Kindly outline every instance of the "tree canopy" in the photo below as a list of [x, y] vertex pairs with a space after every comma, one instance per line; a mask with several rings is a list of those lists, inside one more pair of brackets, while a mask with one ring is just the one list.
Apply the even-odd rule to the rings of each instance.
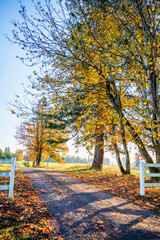
[[[38, 1], [33, 1], [36, 15], [29, 16], [25, 7], [21, 3], [21, 8], [20, 13], [22, 17], [22, 22], [12, 21], [15, 27], [12, 41], [22, 47], [26, 53], [26, 58], [20, 58], [26, 63], [30, 62], [31, 65], [41, 62], [42, 70], [42, 75], [34, 73], [37, 81], [33, 81], [33, 87], [42, 92], [53, 105], [54, 111], [58, 114], [63, 113], [62, 117], [64, 121], [71, 118], [70, 112], [74, 120], [72, 123], [72, 129], [77, 131], [78, 141], [85, 145], [89, 150], [95, 146], [95, 152], [94, 165], [98, 160], [99, 166], [97, 168], [102, 169], [104, 150], [112, 149], [116, 154], [119, 165], [123, 173], [130, 173], [130, 163], [128, 147], [128, 142], [132, 142], [137, 145], [140, 153], [146, 162], [153, 163], [154, 161], [149, 152], [154, 152], [156, 158], [156, 162], [160, 164], [160, 117], [159, 94], [159, 74], [160, 44], [158, 40], [160, 36], [159, 19], [160, 8], [159, 1], [134, 1], [123, 0], [104, 1], [96, 0], [83, 1], [77, 0], [59, 1], [58, 10], [55, 9], [52, 1], [46, 0], [45, 3]], [[119, 154], [122, 150], [125, 154], [126, 162], [126, 170], [123, 171]], [[150, 171], [159, 171], [157, 170], [150, 169]]]
[[[21, 144], [22, 144], [26, 151], [27, 155], [28, 158], [33, 161], [33, 165], [39, 166], [42, 159], [42, 158], [47, 161], [48, 157], [52, 157], [53, 160], [60, 162], [64, 161], [62, 157], [58, 154], [61, 152], [65, 153], [68, 149], [65, 143], [68, 138], [68, 135], [66, 130], [56, 129], [55, 125], [52, 129], [53, 124], [52, 126], [53, 121], [51, 119], [48, 123], [48, 120], [45, 116], [47, 112], [48, 112], [47, 107], [44, 103], [44, 101], [40, 100], [37, 104], [32, 106], [31, 112], [28, 118], [20, 124], [17, 128], [15, 137], [17, 141]], [[23, 112], [23, 109], [21, 109], [23, 115], [25, 115], [28, 113]]]

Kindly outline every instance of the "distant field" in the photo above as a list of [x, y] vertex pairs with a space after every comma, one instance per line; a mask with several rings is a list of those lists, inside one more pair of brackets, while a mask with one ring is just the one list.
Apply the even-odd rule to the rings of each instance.
[[[39, 169], [40, 168], [44, 169], [59, 170], [69, 170], [74, 169], [72, 170], [79, 169], [86, 169], [86, 168], [88, 169], [92, 166], [89, 164], [85, 164], [69, 163], [62, 163], [64, 164], [57, 163], [53, 163], [41, 162]], [[25, 161], [17, 161], [18, 165], [21, 167], [27, 167], [27, 162]], [[29, 162], [29, 166], [32, 167], [32, 162]]]
[[10, 171], [11, 169], [11, 164], [0, 164], [0, 171]]
[[[62, 163], [64, 164], [56, 163], [51, 163], [41, 162], [40, 167], [38, 168], [44, 169], [58, 171], [65, 171], [63, 172], [70, 171], [76, 171], [89, 170], [91, 166], [91, 164], [87, 164], [71, 163]], [[121, 173], [118, 167], [119, 166], [111, 166], [105, 165], [102, 172], [107, 173], [111, 172], [116, 174], [121, 175]], [[131, 169], [131, 174], [135, 175], [139, 175], [139, 169], [134, 167], [134, 168]], [[19, 166], [22, 167], [27, 167], [27, 162], [25, 161], [17, 161]], [[29, 162], [30, 166], [31, 168], [32, 166], [32, 162]]]

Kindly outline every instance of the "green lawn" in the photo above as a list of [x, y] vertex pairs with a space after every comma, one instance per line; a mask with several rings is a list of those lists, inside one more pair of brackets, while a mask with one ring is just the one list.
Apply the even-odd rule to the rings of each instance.
[[[53, 163], [41, 162], [40, 167], [38, 167], [38, 168], [50, 170], [59, 171], [68, 172], [66, 171], [72, 172], [82, 171], [90, 171], [90, 169], [91, 165], [92, 164], [87, 164], [69, 163]], [[108, 172], [114, 173], [120, 175], [121, 175], [121, 173], [118, 167], [119, 166], [106, 166], [108, 165], [104, 166], [102, 173], [110, 173]], [[132, 168], [131, 170], [131, 174], [134, 175], [139, 175], [139, 169], [137, 168]], [[27, 162], [25, 161], [17, 161], [18, 165], [21, 167], [27, 167]], [[32, 167], [32, 162], [29, 162], [29, 166]], [[91, 171], [95, 171], [93, 170], [91, 170]]]
[[0, 164], [0, 171], [10, 171], [11, 169], [11, 164]]
[[[49, 164], [46, 162], [41, 162], [40, 167], [38, 167], [42, 169], [53, 170], [58, 171], [58, 170], [62, 171], [71, 170], [69, 171], [73, 170], [72, 171], [79, 169], [89, 169], [91, 165], [89, 164], [85, 164], [69, 163], [49, 163]], [[25, 161], [17, 161], [18, 165], [21, 167], [27, 167], [27, 162]], [[29, 162], [29, 166], [32, 167], [32, 162]]]

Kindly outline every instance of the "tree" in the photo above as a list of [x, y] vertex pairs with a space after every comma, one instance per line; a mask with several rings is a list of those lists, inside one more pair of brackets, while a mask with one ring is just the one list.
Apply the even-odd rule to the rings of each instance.
[[[103, 124], [99, 122], [104, 121], [104, 115], [103, 110], [105, 113], [107, 109], [101, 104], [97, 105], [97, 99], [98, 97], [100, 102], [100, 97], [96, 88], [87, 88], [83, 87], [83, 91], [77, 87], [75, 91], [71, 85], [69, 89], [63, 85], [59, 83], [56, 87], [51, 73], [49, 78], [48, 74], [45, 78], [38, 77], [38, 84], [34, 81], [33, 83], [35, 87], [46, 89], [46, 95], [48, 95], [49, 90], [56, 89], [57, 96], [50, 94], [53, 108], [52, 109], [52, 116], [50, 117], [57, 119], [61, 121], [62, 125], [69, 128], [72, 135], [76, 135], [75, 142], [76, 140], [76, 145], [79, 145], [87, 147], [87, 150], [93, 148], [93, 145], [96, 145], [95, 150], [95, 157], [93, 163], [92, 168], [96, 169], [101, 170], [103, 165], [103, 160], [104, 154], [101, 154], [101, 152], [104, 152], [104, 140], [102, 136], [101, 140], [95, 136], [104, 135], [104, 133], [98, 133], [104, 128]], [[88, 73], [82, 73], [79, 69], [76, 73], [84, 77]], [[90, 81], [89, 76], [86, 77], [85, 81]], [[105, 91], [105, 87], [103, 87], [103, 92]], [[45, 82], [47, 78], [47, 83]], [[63, 88], [61, 91], [61, 86]]]
[[[159, 87], [158, 68], [158, 48], [159, 44], [157, 40], [159, 36], [159, 8], [158, 1], [144, 1], [144, 3], [137, 1], [107, 1], [102, 5], [102, 1], [68, 1], [66, 7], [68, 13], [64, 16], [65, 12], [60, 1], [61, 14], [56, 15], [51, 1], [46, 1], [46, 9], [42, 6], [40, 2], [34, 3], [40, 18], [28, 18], [25, 7], [21, 6], [21, 14], [24, 20], [23, 24], [14, 22], [16, 29], [19, 29], [19, 33], [14, 30], [14, 36], [15, 42], [22, 46], [27, 52], [27, 59], [32, 60], [42, 60], [44, 64], [52, 66], [51, 71], [55, 78], [50, 78], [47, 74], [45, 78], [46, 84], [52, 79], [54, 90], [59, 89], [69, 90], [71, 97], [71, 92], [75, 94], [77, 89], [83, 92], [84, 89], [88, 89], [97, 90], [100, 82], [104, 83], [106, 96], [103, 102], [107, 102], [106, 107], [110, 107], [113, 111], [114, 117], [119, 119], [117, 126], [122, 132], [121, 137], [122, 143], [129, 167], [129, 161], [127, 147], [127, 137], [132, 137], [132, 141], [136, 143], [143, 158], [149, 163], [154, 163], [148, 150], [154, 149], [157, 157], [157, 162], [159, 162], [159, 95], [158, 91]], [[78, 73], [77, 68], [85, 74], [85, 78], [80, 78], [84, 75], [77, 77]], [[94, 78], [87, 78], [87, 72], [93, 74]], [[67, 96], [62, 94], [61, 98]], [[58, 15], [60, 18], [57, 22]], [[150, 171], [155, 171], [151, 168]]]
[[[119, 115], [120, 115], [138, 147], [141, 154], [147, 163], [153, 163], [153, 160], [146, 149], [154, 149], [156, 156], [156, 161], [159, 162], [159, 119], [159, 99], [158, 88], [159, 90], [158, 63], [158, 44], [157, 40], [159, 36], [158, 20], [159, 12], [159, 6], [157, 1], [144, 1], [143, 4], [137, 1], [133, 2], [125, 1], [123, 6], [122, 1], [113, 1], [112, 16], [119, 22], [119, 26], [123, 26], [124, 33], [121, 37], [121, 41], [118, 47], [116, 48], [123, 49], [123, 52], [119, 51], [118, 56], [121, 62], [125, 60], [128, 71], [130, 66], [130, 70], [126, 76], [128, 80], [128, 84], [134, 88], [136, 93], [131, 92], [130, 88], [127, 94], [130, 93], [130, 99], [138, 100], [139, 102], [131, 111], [133, 119], [131, 119], [123, 109], [122, 110], [120, 104], [111, 91], [111, 85], [112, 87], [111, 79], [106, 81], [106, 92], [108, 97]], [[155, 171], [154, 169], [150, 169], [150, 171]], [[138, 16], [136, 20], [134, 16]]]
[[15, 153], [13, 155], [16, 159], [17, 160], [23, 160], [23, 150], [19, 149], [17, 149]]
[[[159, 110], [156, 106], [159, 98], [158, 94], [159, 83], [158, 85], [159, 78], [154, 79], [154, 76], [151, 80], [153, 66], [148, 68], [149, 64], [148, 60], [145, 58], [149, 56], [154, 59], [155, 70], [158, 56], [157, 52], [158, 24], [157, 18], [159, 8], [156, 0], [153, 4], [151, 2], [142, 4], [138, 2], [122, 1], [114, 1], [106, 5], [106, 12], [110, 18], [106, 18], [108, 31], [112, 23], [109, 19], [114, 19], [116, 23], [115, 25], [117, 28], [115, 33], [113, 28], [109, 32], [115, 36], [111, 39], [111, 47], [109, 47], [109, 51], [110, 67], [108, 73], [109, 73], [107, 79], [102, 70], [100, 73], [104, 80], [106, 78], [106, 93], [115, 110], [118, 114], [122, 123], [121, 127], [125, 126], [132, 136], [146, 162], [153, 162], [145, 146], [145, 144], [148, 148], [146, 138], [146, 132], [149, 131], [153, 138], [149, 140], [149, 134], [147, 139], [150, 143], [153, 142], [151, 147], [155, 150], [157, 158], [157, 162], [159, 162], [158, 158], [159, 146], [158, 140], [159, 136], [159, 132], [157, 123], [155, 119], [158, 119]], [[123, 95], [119, 94], [123, 89], [125, 82], [124, 75], [127, 80], [128, 88]], [[140, 104], [133, 105], [132, 101], [137, 98], [143, 102]], [[135, 85], [137, 89], [135, 87], [136, 94], [131, 93], [131, 87]], [[112, 60], [116, 60], [116, 65], [111, 65]], [[139, 119], [135, 118], [135, 113], [140, 115]], [[105, 51], [105, 47], [101, 44], [101, 48]], [[149, 93], [148, 98], [152, 101], [147, 101], [147, 94]], [[128, 102], [127, 107], [128, 112], [124, 107]], [[151, 124], [151, 127], [148, 127], [148, 120]], [[124, 148], [126, 149], [125, 142], [123, 142]], [[136, 127], [139, 121], [140, 127]], [[139, 16], [140, 17], [136, 20], [135, 16]], [[121, 28], [123, 31], [116, 31]], [[112, 57], [117, 55], [117, 59]], [[129, 71], [129, 66], [133, 70]], [[131, 114], [132, 118], [127, 117]], [[138, 75], [140, 80], [136, 79]], [[140, 98], [137, 96], [140, 92]], [[148, 17], [145, 20], [144, 16]], [[141, 25], [143, 30], [141, 32]], [[155, 35], [152, 35], [154, 31]], [[155, 170], [151, 169], [149, 170], [153, 171]], [[157, 109], [153, 111], [152, 109]], [[152, 59], [151, 62], [153, 64]]]
[[[103, 144], [97, 143], [97, 142], [99, 138], [97, 136], [95, 151], [98, 151], [98, 149], [102, 148]], [[101, 163], [99, 167], [98, 164], [96, 168], [102, 168], [103, 158], [103, 153], [102, 155], [100, 154], [101, 155], [101, 159], [100, 159], [102, 163]], [[22, 7], [22, 9], [21, 13], [24, 18], [26, 17], [26, 15], [23, 10], [24, 10], [24, 7]], [[45, 80], [48, 81], [49, 79], [47, 75], [46, 74]], [[95, 158], [96, 160], [98, 155], [99, 157], [99, 154], [95, 154]], [[13, 23], [16, 25], [14, 26], [18, 26], [17, 23]], [[96, 134], [98, 134], [97, 130], [95, 130]], [[69, 26], [67, 22], [67, 28]], [[84, 87], [82, 91], [81, 89], [81, 93], [84, 89]], [[74, 28], [71, 29], [74, 31]], [[40, 8], [40, 4], [38, 4], [39, 6]], [[59, 61], [58, 57], [57, 60]], [[46, 3], [49, 4], [49, 3], [50, 2]], [[46, 6], [49, 7], [49, 5]], [[68, 38], [67, 42], [69, 40]], [[15, 36], [16, 38], [16, 33]], [[69, 38], [71, 37], [70, 35]], [[70, 76], [71, 78], [71, 73]], [[18, 38], [18, 35], [17, 36]], [[71, 47], [72, 49], [72, 46]], [[60, 65], [60, 62], [59, 63]], [[99, 146], [100, 145], [102, 146]], [[94, 167], [94, 164], [93, 165]]]
[[9, 147], [5, 147], [4, 153], [7, 159], [11, 159], [12, 158], [12, 154]]
[[0, 148], [0, 159], [6, 159], [6, 157], [2, 150]]
[[64, 138], [67, 138], [67, 132], [54, 129], [51, 129], [51, 126], [47, 126], [46, 122], [47, 120], [44, 116], [46, 108], [46, 106], [42, 100], [37, 102], [39, 103], [38, 104], [32, 108], [32, 114], [30, 118], [28, 120], [21, 123], [16, 132], [16, 136], [15, 136], [18, 142], [23, 145], [26, 149], [28, 157], [33, 161], [33, 166], [36, 162], [36, 166], [39, 166], [41, 161], [42, 157], [46, 159], [46, 158], [51, 157], [55, 160], [60, 161], [58, 162], [63, 162], [63, 158], [57, 153], [61, 152], [65, 153], [67, 150], [67, 148], [65, 144]]
[[[81, 15], [77, 16], [81, 18], [79, 22], [73, 13], [73, 12], [69, 10], [71, 6], [67, 6], [70, 18], [66, 21], [63, 22], [63, 27], [55, 24], [57, 23], [52, 19], [54, 21], [54, 25], [52, 24], [51, 28], [45, 23], [51, 23], [47, 16], [45, 16], [45, 12], [43, 8], [39, 2], [37, 6], [38, 8], [39, 6], [44, 14], [44, 18], [41, 22], [44, 22], [44, 27], [51, 32], [55, 25], [55, 30], [54, 35], [50, 36], [50, 40], [52, 41], [53, 45], [56, 43], [54, 55], [54, 62], [52, 62], [52, 75], [55, 74], [54, 70], [56, 67], [56, 75], [59, 74], [54, 81], [58, 84], [53, 84], [53, 79], [55, 76], [51, 77], [48, 73], [45, 78], [44, 78], [47, 84], [46, 86], [48, 90], [48, 84], [52, 82], [51, 90], [57, 91], [60, 96], [60, 90], [57, 86], [62, 86], [63, 90], [63, 99], [64, 97], [64, 86], [65, 82], [68, 90], [68, 85], [70, 90], [69, 95], [67, 91], [68, 97], [74, 94], [74, 98], [76, 94], [75, 87], [77, 84], [79, 87], [78, 94], [82, 93], [91, 89], [93, 93], [97, 89], [100, 84], [101, 86], [101, 82], [105, 83], [100, 74], [100, 68], [104, 68], [103, 58], [101, 57], [102, 53], [99, 51], [99, 47], [95, 41], [95, 36], [90, 36], [90, 40], [87, 36], [89, 36], [91, 31], [94, 32], [94, 35], [97, 35], [101, 27], [101, 24], [99, 24], [99, 17], [90, 15], [88, 22], [85, 22], [83, 9], [78, 2], [79, 11]], [[93, 164], [93, 168], [94, 167], [101, 169], [103, 160], [103, 154], [98, 154], [98, 148], [101, 153], [104, 144], [97, 143], [95, 140], [95, 156], [94, 161], [100, 164]], [[15, 39], [24, 46], [22, 47], [29, 49], [31, 45], [36, 37], [33, 30], [29, 33], [31, 33], [29, 45], [19, 38], [18, 34], [14, 32]], [[48, 59], [52, 56], [51, 51], [47, 48], [47, 52], [42, 50], [42, 54], [38, 55], [42, 57], [46, 54]], [[43, 43], [38, 43], [42, 45], [40, 48], [34, 45], [36, 55], [44, 47]], [[48, 1], [47, 3], [48, 12], [52, 15], [54, 11], [52, 7]], [[22, 7], [21, 14], [24, 19], [28, 19], [24, 7]], [[85, 81], [82, 81], [84, 74], [81, 73], [82, 80], [79, 76], [77, 79], [78, 74], [81, 70], [85, 73]], [[88, 29], [88, 24], [90, 20], [93, 21], [93, 29]], [[95, 75], [93, 79], [86, 77], [87, 73]], [[41, 29], [40, 25], [36, 25], [36, 29], [41, 34]], [[73, 82], [71, 81], [75, 79], [81, 82], [79, 84]], [[25, 31], [29, 30], [28, 25], [24, 25]], [[76, 8], [76, 3], [71, 1], [70, 3]], [[99, 139], [97, 130], [95, 128], [95, 132], [97, 133], [97, 140]], [[20, 28], [19, 24], [15, 23], [16, 27]], [[93, 47], [93, 42], [95, 42], [95, 50]], [[33, 29], [34, 22], [31, 20]], [[43, 35], [44, 38], [48, 39], [48, 37]], [[101, 40], [104, 36], [99, 36]], [[40, 86], [44, 88], [44, 83]], [[126, 145], [123, 144], [126, 151]], [[64, 29], [68, 32], [65, 34]], [[101, 156], [98, 160], [97, 156]], [[91, 10], [90, 12], [92, 15], [93, 13]], [[70, 69], [68, 65], [72, 67]], [[84, 23], [84, 28], [82, 23]], [[94, 64], [96, 66], [91, 66]], [[84, 135], [84, 140], [86, 137]], [[39, 18], [38, 21], [41, 21]], [[97, 104], [95, 108], [97, 108]]]

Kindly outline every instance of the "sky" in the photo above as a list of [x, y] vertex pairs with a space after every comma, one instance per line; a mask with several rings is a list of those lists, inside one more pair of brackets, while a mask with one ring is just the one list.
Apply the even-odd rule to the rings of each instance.
[[[23, 83], [25, 87], [29, 83], [27, 76], [31, 75], [35, 69], [35, 67], [28, 67], [23, 64], [16, 56], [21, 56], [22, 50], [16, 45], [11, 43], [4, 35], [5, 34], [11, 37], [12, 33], [13, 25], [11, 24], [11, 20], [17, 20], [21, 19], [19, 12], [20, 7], [19, 0], [0, 0], [0, 149], [4, 150], [8, 145], [13, 153], [17, 148], [22, 148], [16, 141], [14, 137], [16, 128], [20, 123], [23, 119], [18, 119], [16, 116], [11, 114], [9, 102], [14, 102], [15, 98], [15, 95], [19, 95], [22, 99], [24, 94], [24, 90]], [[68, 155], [78, 155], [84, 157], [88, 157], [86, 151], [80, 147], [78, 154], [72, 145], [74, 141], [69, 141], [67, 145], [68, 145], [69, 149]], [[30, 0], [22, 0], [25, 6], [27, 5], [32, 12], [31, 6], [32, 7]]]
[[6, 146], [10, 147], [11, 151], [13, 151], [17, 148], [15, 138], [14, 138], [16, 126], [20, 123], [20, 120], [13, 116], [8, 109], [8, 101], [14, 101], [16, 93], [17, 94], [23, 95], [23, 88], [22, 83], [27, 84], [27, 75], [33, 71], [21, 63], [16, 57], [20, 52], [19, 47], [10, 43], [4, 36], [5, 33], [11, 36], [12, 24], [10, 23], [11, 19], [18, 19], [19, 15], [18, 11], [19, 7], [19, 0], [6, 0], [4, 1], [0, 0], [0, 147], [3, 151]]

